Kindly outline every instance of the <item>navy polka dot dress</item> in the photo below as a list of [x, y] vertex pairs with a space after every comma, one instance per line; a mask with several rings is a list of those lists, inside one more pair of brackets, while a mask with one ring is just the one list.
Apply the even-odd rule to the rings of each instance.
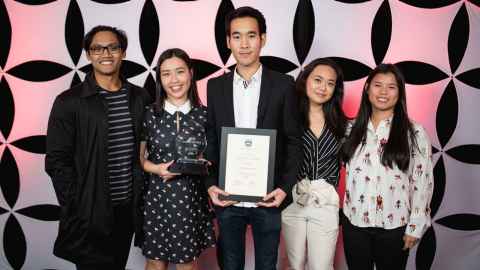
[[[207, 195], [201, 177], [181, 175], [164, 183], [158, 175], [149, 174], [147, 179], [145, 195], [144, 223], [143, 227], [145, 236], [143, 247], [143, 254], [149, 259], [167, 261], [173, 263], [187, 263], [197, 259], [203, 250], [216, 244], [212, 220], [213, 215], [208, 205]], [[142, 140], [146, 142], [146, 148], [149, 155], [148, 159], [154, 163], [165, 163], [175, 158], [175, 140], [178, 135], [177, 128], [177, 116], [164, 111], [160, 114], [155, 114], [153, 108], [148, 108], [145, 117], [143, 128], [144, 132]], [[206, 108], [202, 106], [193, 108], [186, 114], [179, 112], [180, 134], [191, 134], [205, 138]]]

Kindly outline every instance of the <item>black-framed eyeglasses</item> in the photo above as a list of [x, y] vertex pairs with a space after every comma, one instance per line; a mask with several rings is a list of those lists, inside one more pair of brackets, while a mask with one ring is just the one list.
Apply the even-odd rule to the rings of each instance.
[[96, 55], [102, 55], [106, 49], [110, 54], [116, 54], [121, 52], [121, 46], [118, 44], [110, 44], [112, 45], [104, 46], [96, 45], [90, 48], [89, 50], [91, 54]]

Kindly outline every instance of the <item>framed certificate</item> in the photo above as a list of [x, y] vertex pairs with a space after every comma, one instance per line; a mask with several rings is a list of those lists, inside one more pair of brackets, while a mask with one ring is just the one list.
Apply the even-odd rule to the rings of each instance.
[[230, 194], [230, 196], [220, 196], [220, 200], [230, 200], [244, 202], [257, 202], [262, 201], [263, 197], [273, 190], [273, 180], [275, 163], [276, 131], [277, 130], [222, 127], [219, 175], [219, 187]]

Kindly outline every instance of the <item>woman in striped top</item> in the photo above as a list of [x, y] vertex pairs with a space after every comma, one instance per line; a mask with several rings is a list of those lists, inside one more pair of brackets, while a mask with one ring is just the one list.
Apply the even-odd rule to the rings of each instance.
[[341, 107], [343, 96], [343, 73], [336, 63], [327, 58], [321, 58], [313, 61], [303, 69], [297, 78], [296, 87], [300, 102], [300, 109], [303, 113], [303, 121], [304, 131], [303, 140], [304, 158], [299, 175], [299, 181], [292, 190], [292, 197], [293, 201], [282, 213], [282, 227], [289, 263], [292, 270], [304, 269], [307, 263], [310, 270], [325, 269], [333, 269], [333, 262], [338, 232], [339, 217], [338, 216], [339, 198], [335, 188], [339, 178], [340, 165], [338, 156], [340, 141], [344, 134], [347, 120]]

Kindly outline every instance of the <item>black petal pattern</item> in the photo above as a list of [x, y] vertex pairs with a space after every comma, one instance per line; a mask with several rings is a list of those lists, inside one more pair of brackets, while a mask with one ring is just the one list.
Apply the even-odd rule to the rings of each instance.
[[460, 1], [461, 0], [442, 0], [428, 1], [408, 0], [400, 0], [400, 1], [410, 5], [413, 6], [423, 8], [427, 8], [431, 9], [444, 7]]
[[334, 1], [339, 2], [351, 4], [361, 3], [370, 1], [372, 0], [336, 0]]
[[41, 5], [49, 3], [56, 1], [57, 0], [16, 0], [14, 1], [29, 5]]
[[355, 60], [346, 58], [338, 57], [331, 57], [331, 59], [335, 61], [342, 69], [344, 73], [345, 78], [345, 81], [352, 81], [360, 79], [367, 76], [371, 70], [372, 69], [368, 66], [362, 63]]
[[[147, 70], [144, 66], [134, 62], [127, 60], [123, 60], [122, 63], [120, 73], [127, 78], [129, 78], [134, 77], [146, 71]], [[84, 73], [88, 73], [92, 72], [92, 68], [93, 69], [91, 64], [89, 64], [79, 69]]]
[[4, 214], [5, 213], [9, 212], [9, 211], [1, 207], [0, 208], [0, 215]]
[[446, 153], [455, 159], [462, 162], [470, 164], [480, 164], [480, 145], [470, 144], [468, 145], [463, 145], [452, 148], [446, 151]]
[[75, 72], [75, 73], [72, 80], [70, 87], [72, 87], [79, 84], [80, 82], [81, 84], [81, 80], [77, 72]]
[[23, 150], [34, 153], [40, 154], [44, 154], [46, 150], [46, 136], [42, 135], [38, 135], [36, 136], [31, 136], [17, 140], [18, 141], [11, 142], [11, 144]]
[[438, 137], [440, 143], [443, 148], [447, 144], [455, 130], [457, 124], [458, 118], [458, 99], [456, 91], [455, 86], [452, 79], [447, 86], [443, 93], [441, 98], [437, 109], [436, 120], [436, 125]]
[[221, 2], [216, 15], [215, 22], [215, 39], [218, 51], [223, 64], [226, 64], [229, 58], [231, 53], [227, 46], [226, 42], [225, 23], [225, 17], [230, 11], [234, 10], [234, 6], [230, 0], [223, 0]]
[[442, 202], [444, 195], [445, 191], [446, 179], [445, 168], [444, 164], [443, 157], [440, 157], [435, 166], [433, 171], [434, 175], [434, 188], [431, 202], [430, 206], [431, 210], [431, 217], [435, 216]]
[[21, 269], [25, 261], [26, 255], [26, 243], [25, 236], [19, 223], [14, 215], [10, 215], [6, 222], [5, 227], [3, 234], [3, 241], [4, 251], [7, 259], [13, 269]]
[[480, 0], [468, 0], [468, 1], [477, 6], [480, 7]]
[[435, 232], [431, 226], [425, 233], [420, 241], [417, 251], [416, 258], [416, 262], [415, 260], [417, 270], [430, 270], [435, 256], [436, 246], [436, 239]]
[[377, 12], [373, 21], [372, 27], [371, 38], [371, 44], [374, 58], [377, 65], [382, 63], [388, 49], [391, 37], [392, 27], [392, 17], [390, 7], [388, 1], [384, 0], [384, 1]]
[[122, 3], [130, 1], [131, 0], [92, 0], [92, 1], [104, 4], [115, 4]]
[[300, 0], [298, 3], [295, 15], [293, 29], [293, 37], [294, 45], [297, 57], [300, 63], [302, 64], [307, 56], [312, 44], [314, 38], [315, 28], [315, 16], [312, 4], [310, 0]]
[[273, 56], [261, 56], [260, 59], [261, 63], [273, 70], [283, 73], [287, 73], [292, 71], [296, 69], [297, 67], [298, 66], [288, 60], [281, 58]]
[[26, 62], [16, 66], [6, 72], [16, 77], [24, 80], [38, 82], [42, 82], [51, 80], [56, 79], [66, 74], [73, 69], [58, 63], [42, 60], [35, 60], [33, 61]]
[[452, 229], [459, 230], [467, 231], [480, 230], [480, 215], [470, 214], [455, 214], [453, 215], [447, 216], [437, 220], [436, 223], [437, 223]]
[[467, 47], [469, 36], [469, 22], [468, 15], [466, 7], [464, 2], [459, 10], [453, 21], [452, 25], [450, 29], [448, 40], [448, 48], [449, 60], [452, 74], [455, 73], [463, 58]]
[[68, 8], [66, 20], [65, 25], [65, 33], [64, 31], [66, 45], [69, 53], [73, 61], [74, 65], [77, 65], [82, 52], [82, 48], [84, 33], [84, 25], [81, 12], [76, 0], [72, 0]]
[[460, 74], [456, 76], [457, 79], [466, 84], [472, 87], [480, 89], [480, 68], [475, 68], [477, 69], [473, 69]]
[[41, 205], [36, 205], [24, 208], [16, 211], [17, 212], [28, 217], [44, 221], [55, 221], [59, 220], [60, 207], [56, 205], [44, 204], [39, 204]]
[[154, 78], [150, 72], [144, 84], [144, 87], [148, 92], [149, 93], [152, 100], [155, 100], [156, 96], [156, 84]]
[[211, 63], [198, 59], [192, 59], [193, 64], [194, 68], [194, 76], [196, 80], [201, 80], [214, 73], [220, 69], [221, 68]]
[[405, 62], [400, 62], [396, 64], [398, 68], [402, 71], [408, 84], [421, 85], [428, 84], [442, 80], [449, 76], [436, 67], [427, 63], [416, 61], [403, 61]]
[[439, 150], [433, 146], [432, 147], [432, 154], [435, 154], [439, 152]]
[[6, 140], [9, 136], [13, 123], [15, 111], [14, 101], [11, 90], [5, 77], [0, 80], [0, 99], [1, 103], [0, 110], [0, 130]]
[[12, 31], [8, 13], [5, 5], [4, 1], [1, 1], [0, 4], [0, 35], [1, 39], [0, 46], [0, 67], [4, 67], [6, 63], [9, 53], [11, 43], [11, 39]]
[[226, 68], [228, 68], [228, 70], [233, 71], [235, 70], [236, 64], [234, 64], [232, 65]]
[[16, 202], [18, 198], [20, 187], [20, 183], [18, 169], [16, 162], [13, 155], [8, 147], [6, 147], [0, 162], [0, 170], [2, 173], [2, 179], [0, 182], [0, 188], [5, 199], [10, 208], [13, 209]]
[[127, 78], [135, 77], [136, 76], [146, 71], [147, 70], [144, 66], [134, 62], [127, 60], [123, 60], [122, 63], [121, 69], [121, 73]]
[[79, 69], [81, 71], [85, 73], [89, 73], [92, 72], [92, 68], [93, 69], [91, 64], [88, 64], [84, 66]]
[[159, 39], [159, 21], [157, 13], [155, 7], [152, 0], [147, 0], [142, 10], [139, 26], [140, 45], [144, 56], [148, 64], [151, 65], [153, 61], [158, 45]]

